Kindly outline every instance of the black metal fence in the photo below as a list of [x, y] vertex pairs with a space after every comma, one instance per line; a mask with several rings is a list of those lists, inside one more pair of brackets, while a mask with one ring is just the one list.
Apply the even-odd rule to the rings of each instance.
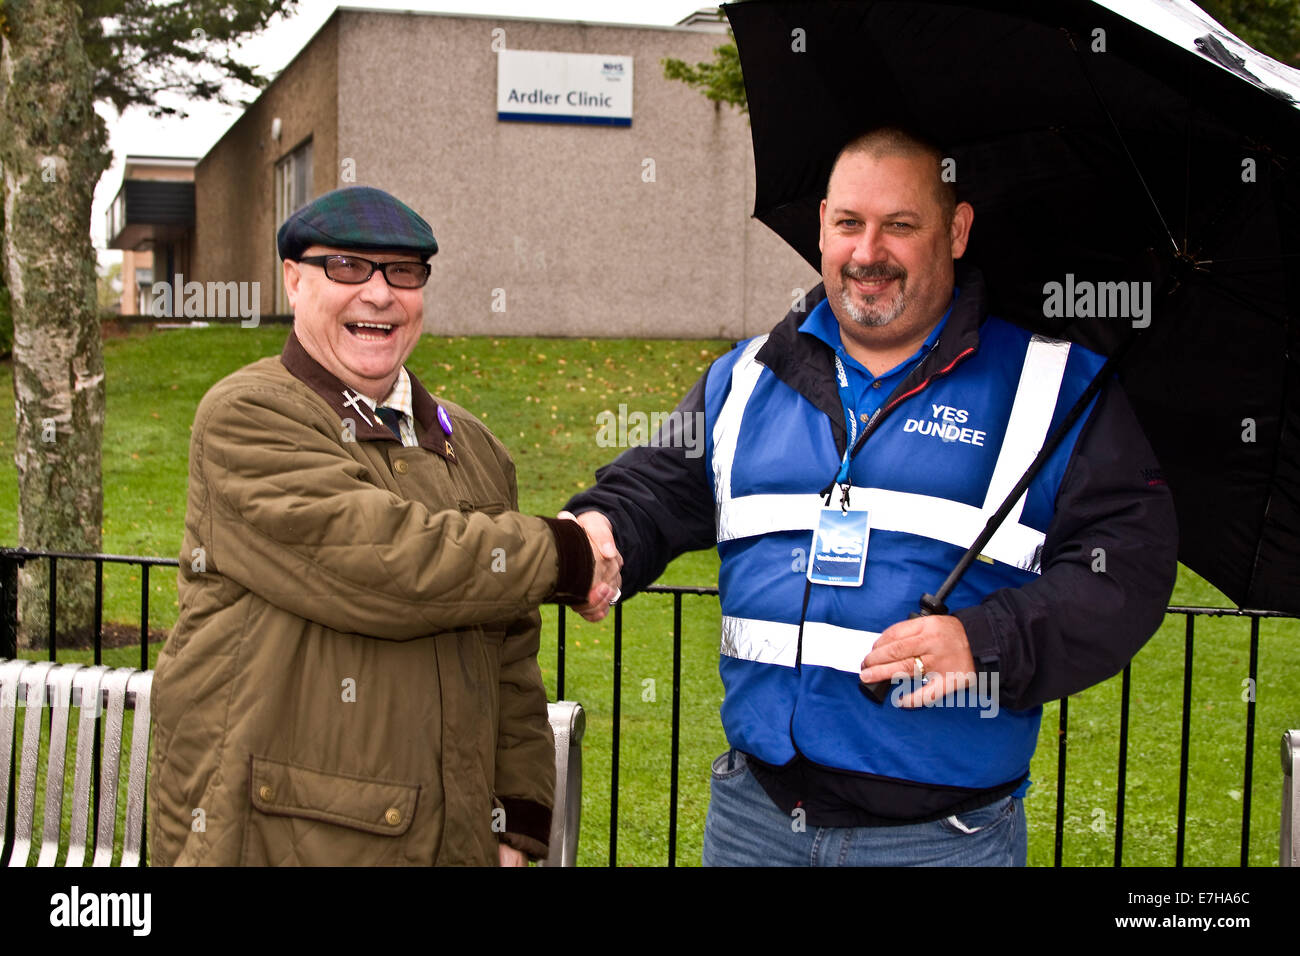
[[[137, 565], [141, 568], [140, 629], [140, 669], [148, 669], [150, 568], [179, 566], [178, 560], [155, 557], [72, 553], [0, 548], [0, 658], [17, 656], [17, 579], [19, 566], [29, 560], [44, 560], [48, 563], [49, 609], [48, 660], [56, 660], [57, 567], [60, 560], [91, 561], [95, 563], [94, 663], [101, 663], [103, 568], [106, 563]], [[1196, 618], [1202, 617], [1238, 617], [1250, 620], [1249, 678], [1252, 689], [1258, 678], [1259, 629], [1262, 618], [1294, 618], [1277, 611], [1183, 606], [1169, 606], [1167, 614], [1184, 616], [1185, 625], [1175, 866], [1184, 865], [1189, 766], [1193, 660]], [[717, 588], [652, 586], [642, 593], [670, 595], [673, 602], [673, 657], [668, 849], [668, 866], [676, 866], [680, 740], [682, 629], [683, 597], [694, 596], [717, 597]], [[623, 605], [614, 605], [614, 626], [609, 865], [617, 864], [623, 616]], [[1117, 785], [1115, 803], [1114, 866], [1122, 866], [1131, 691], [1131, 668], [1128, 664], [1122, 673]], [[1252, 693], [1246, 701], [1240, 856], [1240, 866], [1248, 866], [1256, 704]], [[1062, 866], [1065, 807], [1069, 698], [1059, 701], [1054, 866]], [[560, 607], [557, 622], [557, 699], [564, 699], [567, 611]]]
[[93, 637], [94, 664], [101, 664], [103, 621], [103, 568], [106, 563], [141, 566], [140, 633], [140, 669], [148, 669], [149, 597], [150, 567], [179, 567], [179, 560], [156, 557], [77, 553], [0, 548], [0, 657], [13, 658], [17, 656], [17, 642], [18, 570], [27, 560], [44, 559], [48, 561], [48, 636], [48, 660], [57, 661], [57, 569], [59, 560], [92, 561], [95, 566]]

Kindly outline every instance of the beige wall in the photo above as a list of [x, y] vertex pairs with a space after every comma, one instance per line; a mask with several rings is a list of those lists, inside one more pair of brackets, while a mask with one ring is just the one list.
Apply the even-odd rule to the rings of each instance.
[[[136, 251], [132, 250], [124, 250], [121, 274], [122, 288], [119, 313], [124, 316], [139, 314], [139, 285], [136, 270], [145, 269], [153, 270], [153, 254], [151, 250]], [[154, 281], [162, 281], [162, 276], [154, 276]], [[146, 286], [146, 291], [151, 291], [152, 285]]]
[[[723, 38], [714, 32], [342, 10], [199, 165], [198, 279], [269, 279], [273, 162], [313, 132], [316, 194], [343, 184], [341, 169], [355, 168], [355, 183], [380, 187], [400, 197], [430, 221], [441, 247], [425, 297], [426, 329], [443, 334], [743, 337], [768, 330], [789, 308], [792, 287], [814, 284], [816, 273], [766, 228], [750, 218], [754, 189], [749, 127], [744, 116], [662, 76], [663, 56], [705, 61]], [[633, 124], [625, 128], [496, 121], [496, 59], [491, 38], [501, 27], [508, 48], [625, 55], [634, 57]], [[284, 121], [283, 149], [273, 155], [256, 143], [267, 138], [274, 114]], [[333, 88], [327, 60], [336, 52], [337, 110], [327, 118], [322, 91]], [[654, 160], [654, 182], [642, 181], [646, 159]]]
[[[383, 187], [407, 200], [430, 221], [441, 245], [426, 297], [426, 326], [448, 334], [516, 334], [697, 336], [741, 337], [767, 329], [784, 314], [792, 286], [807, 283], [812, 271], [764, 226], [749, 220], [753, 195], [751, 141], [745, 117], [662, 75], [661, 57], [705, 60], [722, 40], [716, 33], [476, 18], [410, 15], [383, 17], [341, 13], [339, 155], [356, 157], [358, 181]], [[630, 128], [502, 122], [496, 120], [496, 62], [491, 30], [500, 27], [508, 48], [627, 55], [634, 57], [634, 118]], [[357, 103], [376, 103], [391, 86], [391, 74], [373, 67], [376, 62], [409, 64], [409, 91], [417, 101], [420, 123], [403, 122], [397, 111], [354, 109]], [[504, 289], [506, 312], [492, 312], [495, 289]], [[654, 159], [655, 182], [643, 182], [643, 160]]]
[[[337, 129], [337, 20], [331, 20], [258, 98], [199, 163], [196, 169], [196, 222], [193, 266], [195, 279], [202, 281], [260, 281], [263, 311], [272, 310], [278, 260], [275, 255], [274, 180], [275, 164], [311, 137], [313, 145], [313, 196], [334, 188]], [[281, 133], [278, 143], [271, 138], [272, 119], [281, 118]]]
[[190, 181], [194, 179], [194, 166], [160, 165], [143, 161], [136, 161], [129, 157], [125, 160], [123, 179], [155, 181]]

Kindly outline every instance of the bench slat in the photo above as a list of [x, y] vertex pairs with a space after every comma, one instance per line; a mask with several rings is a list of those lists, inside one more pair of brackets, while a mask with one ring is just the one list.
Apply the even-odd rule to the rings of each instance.
[[0, 742], [0, 795], [0, 846], [8, 836], [6, 829], [9, 815], [9, 786], [11, 777], [13, 749], [11, 743], [15, 738], [17, 705], [17, 698], [21, 675], [28, 665], [26, 660], [11, 660], [0, 663]]
[[93, 665], [81, 669], [74, 677], [74, 688], [79, 690], [80, 709], [77, 735], [69, 845], [65, 867], [84, 867], [88, 843], [90, 819], [92, 813], [91, 786], [97, 720], [101, 711], [101, 698], [100, 689], [103, 678], [111, 669], [105, 665]]
[[32, 843], [36, 788], [38, 776], [39, 746], [43, 721], [46, 679], [48, 672], [55, 666], [52, 661], [30, 663], [19, 678], [26, 688], [26, 707], [14, 823], [14, 843], [9, 862], [10, 867], [26, 866]]
[[[5, 827], [11, 801], [16, 799], [11, 867], [26, 866], [32, 850], [36, 787], [40, 770], [40, 743], [47, 701], [51, 711], [43, 821], [37, 866], [56, 865], [61, 837], [71, 707], [79, 707], [66, 867], [86, 866], [91, 826], [95, 828], [93, 867], [111, 866], [115, 849], [115, 827], [126, 707], [133, 707], [131, 752], [129, 760], [120, 866], [141, 866], [144, 854], [144, 819], [147, 799], [153, 670], [0, 659], [0, 842], [6, 837]], [[581, 745], [586, 719], [579, 703], [562, 701], [547, 705], [556, 747], [557, 786], [548, 866], [575, 865], [581, 793]], [[19, 706], [25, 709], [19, 772], [12, 794], [9, 789]], [[103, 717], [97, 814], [92, 802], [93, 762]]]
[[127, 689], [134, 699], [133, 736], [127, 790], [126, 812], [121, 867], [133, 867], [140, 865], [142, 854], [142, 840], [147, 782], [149, 742], [151, 725], [150, 703], [153, 671], [132, 672]]
[[98, 822], [92, 867], [106, 867], [111, 865], [114, 849], [114, 836], [127, 683], [134, 671], [130, 668], [118, 668], [105, 677], [103, 686], [107, 694], [107, 721], [101, 755]]
[[68, 726], [73, 682], [82, 664], [66, 664], [51, 671], [47, 678], [51, 690], [49, 703], [52, 715], [48, 753], [48, 768], [46, 776], [46, 790], [45, 811], [41, 845], [37, 862], [37, 867], [52, 867], [56, 864], [62, 829], [62, 814]]
[[561, 701], [548, 704], [548, 715], [555, 741], [556, 757], [556, 777], [553, 818], [546, 866], [575, 866], [581, 802], [581, 743], [585, 730], [585, 713], [580, 704], [570, 701]]

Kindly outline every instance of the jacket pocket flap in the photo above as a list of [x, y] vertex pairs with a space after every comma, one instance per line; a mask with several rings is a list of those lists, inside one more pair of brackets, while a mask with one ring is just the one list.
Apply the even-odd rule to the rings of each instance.
[[414, 816], [420, 785], [377, 780], [311, 769], [253, 755], [251, 759], [251, 799], [255, 808], [265, 814], [313, 819], [383, 836], [399, 836], [406, 833]]

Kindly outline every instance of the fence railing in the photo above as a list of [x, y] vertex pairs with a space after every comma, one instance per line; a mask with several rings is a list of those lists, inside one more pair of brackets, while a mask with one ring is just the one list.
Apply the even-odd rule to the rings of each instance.
[[[48, 565], [48, 659], [56, 661], [56, 585], [58, 561], [89, 561], [95, 563], [94, 663], [101, 663], [103, 568], [106, 563], [140, 566], [140, 669], [149, 669], [149, 572], [152, 567], [179, 567], [179, 560], [156, 557], [73, 553], [0, 548], [0, 657], [17, 657], [17, 571], [25, 561], [44, 560]], [[1237, 617], [1249, 620], [1249, 686], [1254, 689], [1258, 676], [1259, 629], [1261, 619], [1295, 617], [1271, 610], [1217, 608], [1174, 605], [1166, 613], [1185, 617], [1175, 867], [1184, 865], [1191, 728], [1193, 656], [1196, 619], [1203, 617]], [[672, 709], [671, 716], [670, 777], [667, 845], [669, 866], [677, 865], [683, 597], [718, 597], [716, 587], [679, 587], [654, 585], [641, 593], [671, 596], [673, 603]], [[609, 840], [609, 865], [617, 865], [618, 811], [623, 653], [623, 605], [614, 605], [614, 635]], [[1131, 697], [1131, 663], [1122, 671], [1113, 866], [1122, 866]], [[1246, 701], [1240, 856], [1240, 866], [1248, 866], [1256, 706], [1253, 692]], [[1069, 699], [1059, 700], [1054, 865], [1062, 866], [1065, 808]], [[566, 609], [560, 606], [557, 621], [557, 700], [565, 696]]]

